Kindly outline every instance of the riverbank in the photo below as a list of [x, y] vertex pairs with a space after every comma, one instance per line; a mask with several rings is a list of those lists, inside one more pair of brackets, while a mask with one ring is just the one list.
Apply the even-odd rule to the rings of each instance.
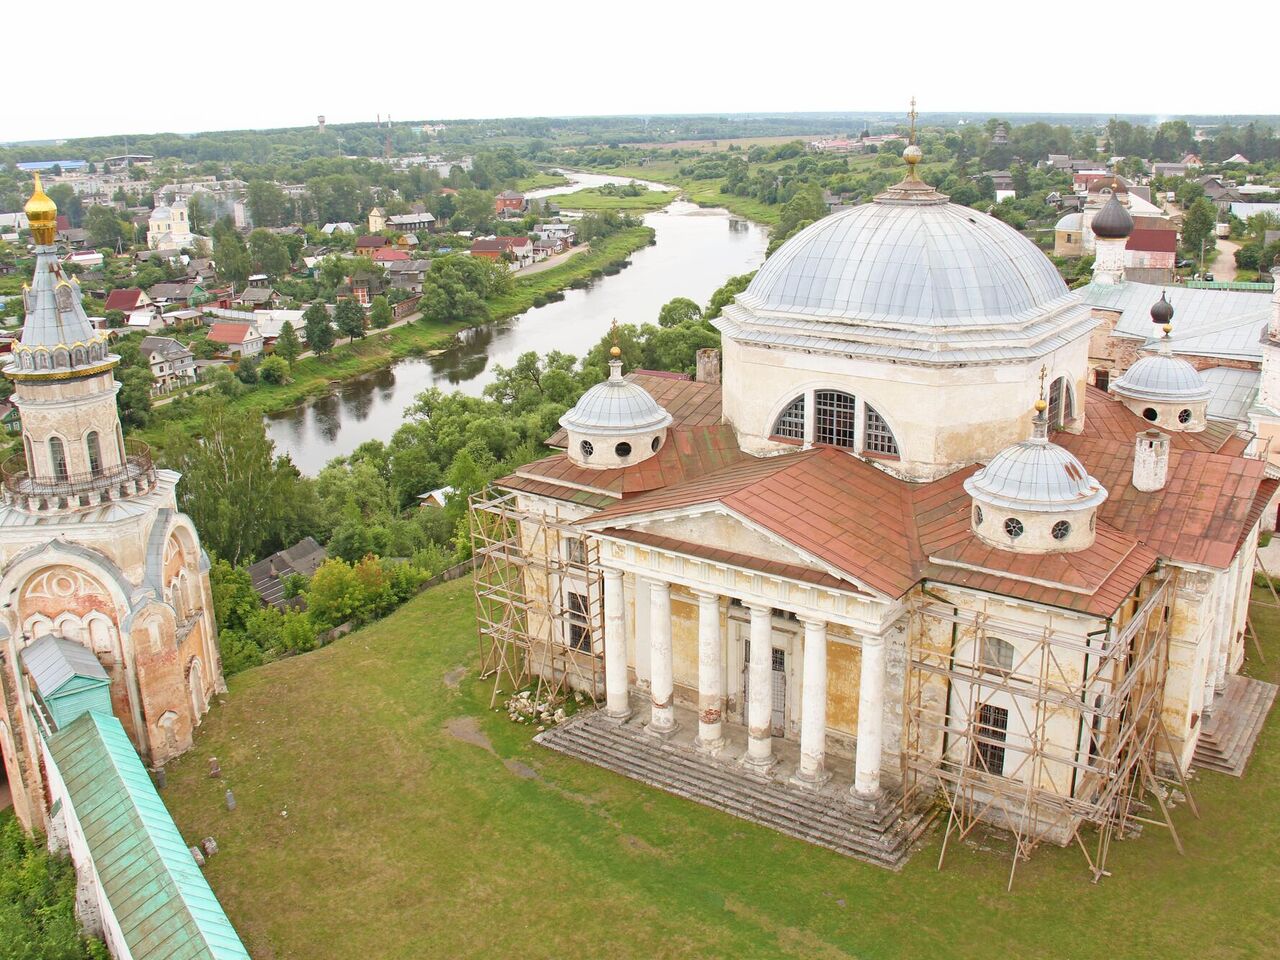
[[[335, 384], [376, 371], [411, 356], [423, 356], [448, 347], [467, 324], [418, 321], [384, 331], [375, 330], [362, 339], [336, 347], [331, 354], [320, 357], [312, 356], [294, 362], [289, 383], [282, 385], [257, 384], [230, 401], [232, 407], [251, 415], [264, 416], [292, 408], [333, 390]], [[517, 278], [511, 293], [487, 303], [491, 322], [502, 321], [548, 301], [550, 296], [579, 283], [617, 271], [632, 253], [653, 243], [654, 231], [648, 227], [628, 228], [594, 243], [559, 266], [525, 278]], [[150, 426], [133, 434], [155, 445], [170, 425], [190, 422], [193, 416], [187, 405], [176, 403], [157, 413]]]

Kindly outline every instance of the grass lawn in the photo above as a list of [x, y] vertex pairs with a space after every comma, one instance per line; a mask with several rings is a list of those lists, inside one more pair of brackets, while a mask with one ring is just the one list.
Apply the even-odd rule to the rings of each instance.
[[516, 189], [522, 192], [526, 192], [538, 189], [562, 186], [571, 182], [568, 178], [561, 174], [552, 173], [548, 171], [539, 171], [518, 181]]
[[[1090, 885], [1079, 850], [1044, 847], [1020, 867], [1014, 892], [1004, 893], [1009, 861], [1002, 842], [992, 851], [953, 847], [944, 873], [936, 870], [939, 833], [897, 874], [861, 864], [532, 745], [532, 731], [488, 710], [488, 684], [479, 682], [469, 579], [433, 588], [386, 619], [316, 652], [239, 674], [199, 730], [196, 749], [169, 768], [165, 798], [188, 841], [213, 834], [221, 847], [205, 872], [255, 958], [556, 957], [1038, 958], [1275, 957], [1280, 941], [1275, 865], [1280, 854], [1280, 726], [1274, 714], [1243, 782], [1207, 772], [1193, 785], [1205, 819], [1196, 822], [1184, 807], [1175, 814], [1188, 854], [1181, 858], [1161, 830], [1115, 845], [1111, 858], [1112, 878]], [[1260, 672], [1273, 679], [1280, 670], [1280, 624], [1268, 609], [1258, 611], [1271, 663]], [[208, 779], [208, 757], [217, 755], [226, 780]], [[238, 809], [225, 811], [222, 791], [234, 788]]]
[[598, 188], [586, 188], [556, 198], [562, 208], [586, 212], [614, 211], [640, 213], [656, 210], [666, 206], [679, 196], [679, 191], [659, 191], [649, 190], [638, 196], [619, 196], [602, 193]]

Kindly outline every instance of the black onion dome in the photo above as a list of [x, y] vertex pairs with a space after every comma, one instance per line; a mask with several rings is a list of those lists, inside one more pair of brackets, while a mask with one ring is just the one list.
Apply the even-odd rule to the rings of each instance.
[[1134, 224], [1132, 217], [1126, 208], [1113, 195], [1094, 217], [1091, 223], [1091, 229], [1096, 237], [1106, 239], [1123, 239], [1128, 237], [1133, 230]]
[[1151, 309], [1150, 313], [1153, 323], [1160, 325], [1166, 325], [1170, 323], [1174, 315], [1174, 309], [1164, 293], [1162, 293], [1160, 300], [1155, 303]]

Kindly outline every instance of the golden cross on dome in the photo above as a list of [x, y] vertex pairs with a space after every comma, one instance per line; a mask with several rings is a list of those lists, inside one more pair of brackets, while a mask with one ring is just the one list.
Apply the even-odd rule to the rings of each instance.
[[1040, 395], [1043, 399], [1045, 392], [1045, 387], [1044, 387], [1047, 374], [1047, 366], [1042, 365], [1039, 376], [1040, 386]]
[[621, 350], [619, 345], [618, 324], [615, 317], [611, 324], [610, 331], [612, 346], [610, 352], [611, 356], [617, 359], [621, 354]]
[[909, 145], [914, 145], [916, 141], [916, 124], [917, 118], [916, 99], [913, 95], [910, 101], [909, 119], [910, 123]]

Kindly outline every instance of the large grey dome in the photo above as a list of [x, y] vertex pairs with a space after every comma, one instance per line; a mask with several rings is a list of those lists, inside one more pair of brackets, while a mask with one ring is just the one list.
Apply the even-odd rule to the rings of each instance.
[[1082, 464], [1072, 453], [1039, 435], [1001, 450], [988, 464], [964, 482], [965, 489], [976, 502], [1018, 511], [1053, 512], [1091, 507], [1103, 502], [1108, 494], [1098, 481], [1089, 475]]
[[1019, 325], [1073, 302], [1073, 296], [1051, 262], [1033, 243], [999, 220], [932, 194], [933, 200], [898, 201], [884, 198], [823, 218], [786, 242], [764, 265], [737, 302], [755, 313], [827, 319], [925, 331]]
[[661, 430], [672, 422], [672, 417], [642, 386], [621, 377], [621, 362], [615, 360], [610, 362], [611, 374], [608, 379], [588, 389], [574, 406], [560, 418], [559, 423], [568, 430], [584, 435], [619, 437]]
[[1135, 223], [1128, 211], [1113, 194], [1090, 222], [1090, 228], [1096, 237], [1106, 239], [1126, 239], [1132, 232]]

